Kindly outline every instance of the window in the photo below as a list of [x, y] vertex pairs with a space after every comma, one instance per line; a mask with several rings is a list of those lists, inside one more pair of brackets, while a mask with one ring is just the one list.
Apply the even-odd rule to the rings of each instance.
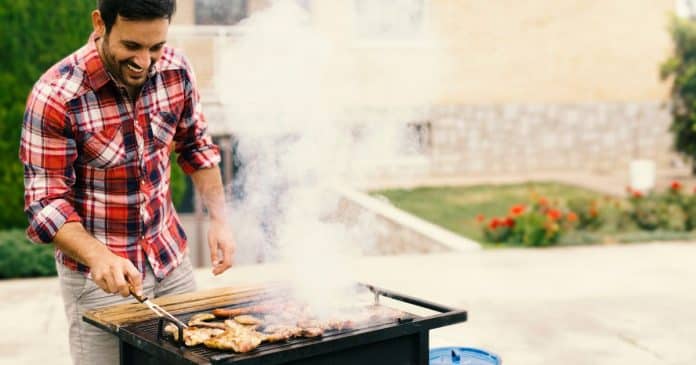
[[356, 17], [356, 31], [358, 38], [362, 39], [379, 40], [406, 40], [420, 36], [423, 30], [424, 14], [424, 0], [354, 0], [355, 13]]
[[233, 25], [247, 17], [248, 7], [247, 0], [195, 0], [195, 23], [198, 25]]
[[407, 123], [407, 144], [406, 153], [425, 154], [429, 153], [432, 148], [432, 132], [431, 134], [432, 126], [430, 121], [423, 122]]
[[676, 13], [679, 17], [692, 19], [696, 19], [696, 0], [676, 0]]

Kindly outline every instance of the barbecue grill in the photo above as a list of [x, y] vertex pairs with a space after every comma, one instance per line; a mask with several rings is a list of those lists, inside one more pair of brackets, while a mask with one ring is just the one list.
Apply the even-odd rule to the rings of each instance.
[[[326, 332], [320, 338], [297, 338], [280, 343], [265, 343], [249, 353], [237, 353], [212, 349], [203, 346], [185, 347], [163, 332], [163, 327], [171, 320], [156, 317], [142, 304], [125, 304], [89, 311], [82, 317], [85, 321], [112, 333], [118, 337], [121, 360], [121, 364], [228, 364], [251, 365], [299, 364], [316, 365], [322, 364], [341, 365], [373, 364], [416, 365], [428, 365], [429, 330], [435, 328], [466, 321], [467, 312], [451, 308], [420, 299], [361, 283], [362, 288], [367, 289], [377, 302], [402, 303], [421, 310], [426, 309], [435, 314], [419, 315], [401, 310], [402, 316], [367, 324], [354, 328]], [[218, 308], [235, 308], [247, 306], [263, 300], [277, 297], [284, 292], [283, 286], [272, 285], [260, 287], [243, 287], [225, 288], [159, 298], [155, 302], [185, 322], [194, 314]]]

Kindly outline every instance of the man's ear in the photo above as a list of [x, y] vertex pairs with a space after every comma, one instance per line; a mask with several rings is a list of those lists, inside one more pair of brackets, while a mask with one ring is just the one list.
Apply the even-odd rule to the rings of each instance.
[[93, 28], [95, 33], [100, 37], [104, 37], [106, 31], [104, 22], [102, 18], [99, 10], [95, 10], [91, 13]]

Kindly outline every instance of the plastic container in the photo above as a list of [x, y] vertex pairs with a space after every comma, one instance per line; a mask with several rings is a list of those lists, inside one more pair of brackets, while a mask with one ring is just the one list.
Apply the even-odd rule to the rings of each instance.
[[500, 358], [496, 355], [480, 349], [461, 347], [442, 347], [431, 349], [429, 355], [429, 365], [500, 365], [502, 362]]

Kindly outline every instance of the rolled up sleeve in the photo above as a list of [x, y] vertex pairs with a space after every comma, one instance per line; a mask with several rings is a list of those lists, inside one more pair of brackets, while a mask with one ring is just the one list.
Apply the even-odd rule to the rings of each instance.
[[184, 108], [182, 112], [175, 136], [175, 151], [178, 155], [177, 162], [186, 174], [190, 174], [198, 170], [213, 167], [219, 164], [221, 159], [219, 149], [213, 142], [211, 137], [207, 133], [207, 123], [203, 113], [198, 90], [196, 86], [195, 78], [190, 67], [187, 65], [185, 72], [185, 95], [186, 99]]
[[28, 99], [23, 122], [20, 143], [19, 156], [24, 166], [24, 209], [29, 221], [27, 236], [33, 241], [39, 243], [51, 243], [57, 232], [66, 222], [82, 221], [71, 200], [72, 187], [75, 182], [73, 163], [76, 157], [76, 146], [67, 117], [65, 103], [60, 100], [50, 86], [39, 82], [32, 91]]

